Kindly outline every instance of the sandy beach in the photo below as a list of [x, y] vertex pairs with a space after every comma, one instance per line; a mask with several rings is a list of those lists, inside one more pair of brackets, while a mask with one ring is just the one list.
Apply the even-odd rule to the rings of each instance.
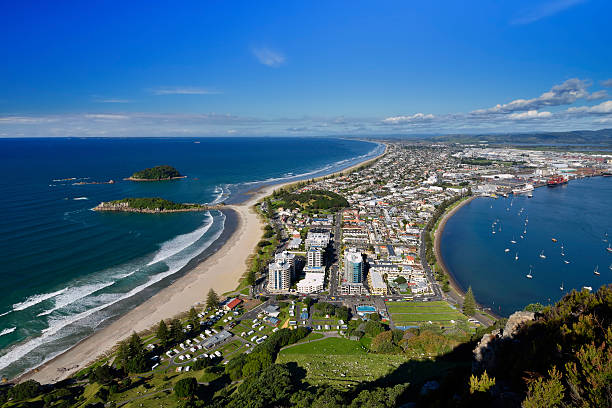
[[[465, 290], [461, 288], [444, 262], [441, 252], [440, 243], [443, 231], [448, 220], [461, 208], [469, 203], [477, 197], [473, 196], [460, 203], [450, 211], [446, 213], [440, 221], [434, 235], [434, 251], [438, 264], [445, 274], [448, 276], [451, 290], [447, 296], [454, 297], [457, 303], [462, 303]], [[489, 325], [494, 322], [486, 316], [480, 313], [475, 317]], [[487, 312], [492, 316], [497, 317], [493, 312]]]
[[[248, 200], [238, 205], [232, 205], [225, 207], [237, 213], [237, 228], [220, 249], [170, 285], [128, 312], [106, 327], [94, 333], [68, 350], [35, 369], [19, 377], [18, 381], [33, 379], [41, 383], [52, 383], [62, 380], [79, 371], [113, 348], [117, 343], [125, 339], [134, 332], [140, 332], [151, 328], [163, 319], [168, 319], [185, 312], [198, 303], [204, 302], [207, 292], [212, 288], [219, 294], [234, 290], [245, 271], [247, 262], [263, 232], [263, 222], [254, 210], [253, 205], [277, 189], [296, 183], [293, 181], [280, 184], [265, 186], [252, 192]], [[337, 174], [353, 170], [358, 167], [376, 160], [385, 154], [386, 150], [381, 155], [332, 174]]]

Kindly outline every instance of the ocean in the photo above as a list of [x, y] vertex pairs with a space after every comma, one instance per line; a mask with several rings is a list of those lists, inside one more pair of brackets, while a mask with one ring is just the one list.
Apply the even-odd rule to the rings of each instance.
[[[443, 259], [448, 268], [463, 289], [471, 286], [478, 302], [489, 307], [498, 314], [507, 316], [517, 310], [521, 310], [530, 303], [552, 304], [573, 289], [581, 290], [585, 286], [596, 290], [602, 285], [612, 283], [612, 253], [606, 250], [612, 239], [612, 177], [595, 177], [573, 180], [564, 186], [536, 188], [533, 192], [533, 199], [522, 195], [496, 199], [488, 198], [477, 198], [461, 208], [448, 221], [441, 237], [441, 250]], [[532, 279], [526, 278], [531, 271]], [[600, 275], [593, 274], [596, 268]]]
[[[383, 145], [355, 140], [312, 138], [43, 138], [39, 139], [0, 139], [0, 215], [0, 291], [4, 294], [0, 299], [0, 375], [11, 378], [48, 360], [112, 321], [124, 311], [135, 306], [177, 278], [189, 262], [221, 245], [219, 237], [236, 222], [220, 211], [165, 214], [98, 213], [90, 210], [100, 202], [127, 197], [160, 197], [179, 202], [215, 203], [220, 202], [236, 203], [244, 199], [246, 192], [262, 185], [314, 177], [336, 171], [377, 155], [384, 149]], [[138, 170], [162, 164], [172, 165], [185, 175], [187, 179], [159, 182], [131, 182], [122, 180]], [[112, 179], [115, 184], [76, 184], [82, 183], [105, 182]]]

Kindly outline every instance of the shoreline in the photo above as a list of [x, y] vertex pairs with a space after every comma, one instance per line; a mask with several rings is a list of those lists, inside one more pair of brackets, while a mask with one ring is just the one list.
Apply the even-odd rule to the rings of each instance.
[[[220, 241], [225, 232], [208, 248], [189, 262], [181, 271], [177, 272], [180, 276], [169, 285], [160, 290], [145, 301], [118, 317], [110, 323], [43, 364], [28, 371], [11, 380], [17, 382], [33, 379], [43, 384], [61, 381], [81, 370], [112, 350], [121, 341], [128, 337], [134, 332], [141, 332], [152, 329], [161, 320], [166, 320], [186, 312], [189, 308], [205, 301], [206, 294], [212, 287], [218, 294], [235, 291], [246, 271], [248, 261], [263, 233], [263, 221], [253, 208], [255, 204], [272, 194], [274, 190], [287, 187], [304, 180], [294, 180], [286, 182], [261, 186], [245, 194], [246, 199], [239, 203], [225, 206], [222, 211], [231, 211], [236, 217], [236, 226], [233, 231], [228, 231], [225, 241]], [[383, 143], [385, 148], [381, 154], [335, 172], [319, 176], [315, 180], [354, 171], [358, 167], [366, 165], [383, 157], [389, 147]], [[212, 250], [207, 254], [208, 249], [218, 247]]]
[[[461, 202], [450, 211], [445, 213], [439, 223], [434, 235], [434, 253], [438, 264], [449, 279], [449, 283], [451, 290], [447, 296], [452, 296], [453, 292], [463, 300], [466, 290], [461, 287], [455, 277], [447, 267], [441, 252], [441, 237], [447, 222], [457, 211], [478, 197], [479, 196], [473, 196]], [[496, 319], [500, 319], [502, 317], [491, 311], [485, 312]], [[475, 304], [481, 308], [484, 306], [476, 302]]]

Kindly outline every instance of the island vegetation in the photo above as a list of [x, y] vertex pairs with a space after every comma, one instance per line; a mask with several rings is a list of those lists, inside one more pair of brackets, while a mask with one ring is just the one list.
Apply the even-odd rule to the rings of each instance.
[[149, 168], [143, 170], [135, 172], [131, 177], [127, 178], [127, 180], [136, 181], [160, 181], [177, 179], [185, 177], [178, 170], [171, 166], [167, 165], [162, 165]]
[[284, 189], [279, 189], [274, 191], [271, 199], [268, 203], [268, 207], [272, 209], [279, 208], [298, 209], [304, 212], [334, 212], [349, 206], [348, 201], [341, 195], [331, 191], [323, 190], [311, 190], [299, 192], [291, 192]]
[[100, 203], [94, 210], [99, 211], [139, 212], [148, 213], [182, 212], [191, 211], [204, 211], [210, 209], [216, 208], [216, 206], [210, 206], [192, 203], [178, 203], [157, 197], [152, 198], [125, 198], [123, 199]]

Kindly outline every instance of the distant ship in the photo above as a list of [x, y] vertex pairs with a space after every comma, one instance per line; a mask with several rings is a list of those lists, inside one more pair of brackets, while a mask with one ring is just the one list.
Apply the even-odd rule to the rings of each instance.
[[547, 257], [544, 255], [544, 251], [542, 250], [541, 254], [539, 256], [540, 258], [544, 259]]
[[533, 278], [532, 273], [532, 271], [531, 266], [529, 272], [526, 276], [528, 279], [532, 279]]
[[533, 184], [525, 184], [524, 186], [513, 189], [512, 192], [515, 194], [519, 194], [530, 193], [534, 188]]
[[600, 274], [600, 272], [598, 270], [598, 265], [597, 265], [593, 272], [595, 274], [593, 275], [599, 276]]
[[561, 291], [565, 290], [564, 289], [564, 285], [562, 281], [560, 288]]
[[547, 180], [547, 186], [552, 187], [565, 184], [568, 183], [568, 179], [566, 177], [560, 176], [553, 176]]

